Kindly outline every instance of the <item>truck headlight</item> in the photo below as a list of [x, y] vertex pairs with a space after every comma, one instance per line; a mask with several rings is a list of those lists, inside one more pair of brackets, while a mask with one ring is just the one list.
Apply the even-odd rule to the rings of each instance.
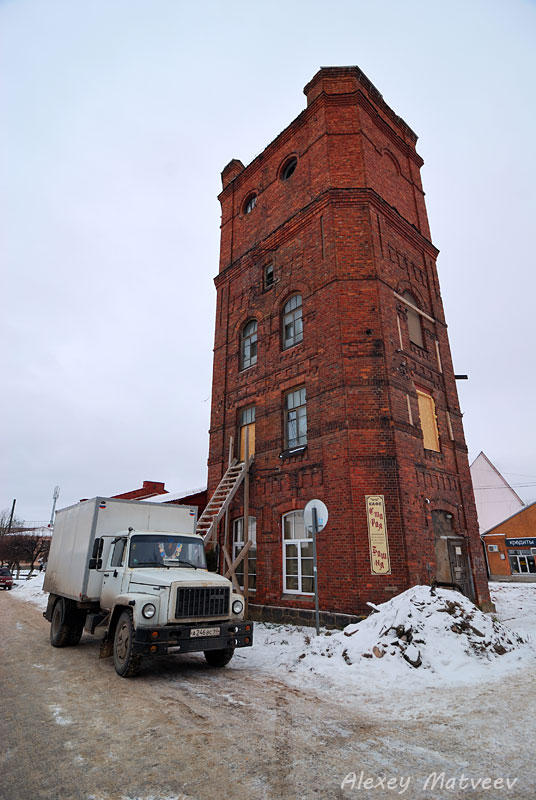
[[237, 600], [232, 603], [232, 610], [235, 615], [237, 615], [241, 613], [244, 607], [244, 606], [242, 602], [243, 601]]
[[148, 603], [143, 606], [142, 610], [142, 614], [144, 618], [148, 619], [152, 618], [155, 614], [156, 613], [156, 609], [155, 605], [151, 603]]

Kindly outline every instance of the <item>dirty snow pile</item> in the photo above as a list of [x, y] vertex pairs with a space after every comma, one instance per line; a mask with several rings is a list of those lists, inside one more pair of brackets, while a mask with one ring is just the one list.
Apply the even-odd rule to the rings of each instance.
[[324, 631], [317, 637], [313, 629], [293, 629], [289, 627], [255, 625], [255, 644], [244, 660], [256, 662], [261, 652], [266, 663], [269, 653], [274, 654], [271, 663], [303, 677], [309, 673], [320, 675], [338, 684], [389, 683], [396, 681], [406, 686], [465, 684], [483, 680], [495, 680], [536, 659], [528, 634], [515, 632], [481, 611], [469, 600], [457, 592], [439, 588], [432, 591], [430, 586], [415, 586], [381, 605], [373, 608], [373, 613], [362, 622], [348, 626], [342, 631]]
[[15, 597], [32, 603], [45, 610], [47, 605], [48, 594], [43, 593], [42, 589], [45, 573], [39, 572], [32, 577], [28, 579], [22, 576], [14, 581], [13, 592]]
[[526, 642], [520, 635], [507, 629], [499, 622], [481, 612], [471, 601], [457, 592], [441, 589], [432, 590], [429, 586], [415, 586], [378, 607], [373, 607], [373, 613], [363, 622], [349, 626], [342, 633], [348, 640], [348, 645], [342, 655], [349, 664], [359, 658], [402, 658], [412, 668], [424, 667], [437, 670], [446, 660], [463, 662], [468, 656], [491, 660], [510, 652]]
[[[469, 600], [458, 592], [438, 588], [433, 590], [428, 586], [415, 586], [381, 605], [373, 608], [373, 613], [366, 619], [326, 638], [312, 639], [313, 651], [328, 658], [339, 657], [349, 666], [356, 665], [358, 671], [362, 669], [364, 661], [370, 661], [370, 668], [375, 664], [374, 672], [390, 676], [408, 676], [408, 672], [427, 670], [443, 681], [474, 680], [480, 672], [488, 672], [491, 679], [497, 672], [498, 660], [506, 654], [511, 654], [508, 667], [513, 667], [512, 660], [520, 660], [527, 638], [507, 628], [491, 616], [483, 613]], [[300, 659], [307, 662], [308, 654], [306, 650]]]

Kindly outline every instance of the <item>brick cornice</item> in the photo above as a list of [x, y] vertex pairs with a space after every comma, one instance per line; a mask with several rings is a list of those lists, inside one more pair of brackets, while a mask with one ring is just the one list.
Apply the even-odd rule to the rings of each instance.
[[423, 249], [433, 258], [437, 258], [439, 251], [413, 224], [409, 222], [392, 206], [385, 201], [372, 188], [331, 188], [322, 193], [307, 205], [286, 220], [264, 238], [262, 243], [257, 243], [221, 271], [214, 279], [217, 288], [226, 280], [230, 272], [238, 268], [241, 264], [249, 259], [261, 258], [266, 254], [276, 250], [292, 235], [309, 223], [310, 219], [321, 210], [332, 204], [342, 205], [359, 203], [372, 205], [384, 215], [398, 232], [416, 246]]

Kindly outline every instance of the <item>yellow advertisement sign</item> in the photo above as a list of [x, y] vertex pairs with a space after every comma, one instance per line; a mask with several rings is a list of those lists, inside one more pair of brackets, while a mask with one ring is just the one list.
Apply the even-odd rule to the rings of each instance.
[[378, 495], [366, 496], [366, 507], [370, 549], [371, 571], [372, 575], [382, 575], [391, 573], [390, 561], [388, 544], [386, 520], [384, 496]]

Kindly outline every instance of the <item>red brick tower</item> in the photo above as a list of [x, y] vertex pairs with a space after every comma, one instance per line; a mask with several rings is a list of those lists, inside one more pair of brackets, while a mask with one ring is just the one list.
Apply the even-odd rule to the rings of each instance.
[[[250, 551], [250, 603], [267, 618], [304, 617], [312, 608], [312, 547], [303, 525], [302, 508], [316, 496], [329, 508], [329, 523], [317, 539], [320, 611], [343, 614], [363, 613], [367, 601], [382, 602], [415, 583], [456, 582], [483, 606], [489, 599], [459, 405], [435, 262], [438, 252], [431, 242], [419, 168], [423, 163], [415, 148], [417, 137], [357, 67], [321, 68], [305, 88], [307, 107], [248, 167], [233, 159], [223, 171], [220, 273], [216, 278], [217, 302], [208, 482], [211, 495], [227, 466], [230, 437], [240, 460], [246, 427], [256, 454], [250, 474], [250, 531], [257, 544]], [[243, 538], [243, 491], [239, 491], [230, 510], [230, 534], [237, 550]]]

